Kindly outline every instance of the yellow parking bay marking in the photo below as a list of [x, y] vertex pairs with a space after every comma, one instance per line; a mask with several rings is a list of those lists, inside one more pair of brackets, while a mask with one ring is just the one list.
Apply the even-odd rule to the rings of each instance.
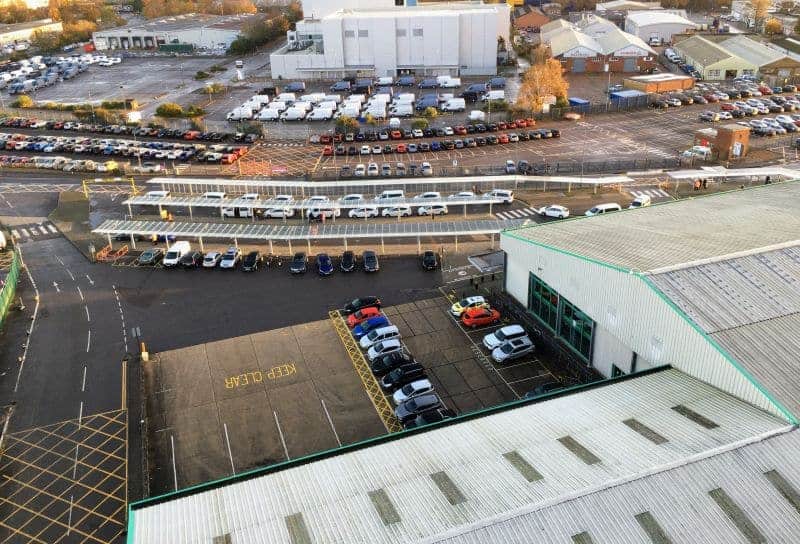
[[337, 311], [332, 311], [328, 313], [334, 328], [340, 337], [357, 373], [360, 378], [371, 401], [388, 432], [396, 432], [401, 431], [402, 427], [375, 377], [372, 373], [359, 347], [356, 343], [341, 314]]
[[294, 363], [289, 363], [281, 365], [275, 366], [266, 371], [256, 370], [232, 376], [225, 378], [225, 385], [226, 389], [232, 389], [253, 384], [263, 383], [264, 379], [275, 380], [296, 374], [296, 367]]

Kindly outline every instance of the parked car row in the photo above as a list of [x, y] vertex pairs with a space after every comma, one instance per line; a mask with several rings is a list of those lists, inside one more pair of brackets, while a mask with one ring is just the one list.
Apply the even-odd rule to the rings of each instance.
[[502, 121], [491, 123], [472, 123], [464, 125], [419, 128], [415, 129], [395, 127], [386, 127], [378, 129], [367, 129], [354, 132], [315, 135], [310, 138], [310, 143], [319, 143], [328, 145], [342, 143], [372, 141], [403, 140], [477, 134], [534, 127], [537, 122], [531, 118], [522, 118], [511, 121]]
[[251, 143], [258, 139], [258, 135], [254, 134], [218, 132], [204, 132], [193, 130], [175, 129], [148, 127], [139, 127], [131, 125], [105, 124], [92, 124], [73, 121], [57, 121], [53, 120], [47, 121], [34, 118], [18, 117], [0, 117], [0, 127], [41, 129], [46, 130], [58, 130], [88, 132], [119, 135], [129, 135], [139, 137], [165, 138], [198, 141], [211, 141], [216, 142], [229, 141]]
[[[797, 102], [794, 96], [774, 96], [784, 93], [794, 93], [798, 89], [793, 85], [788, 85], [781, 87], [770, 87], [763, 85], [758, 85], [749, 80], [734, 80], [732, 86], [725, 86], [715, 83], [698, 83], [695, 88], [681, 92], [668, 93], [656, 97], [651, 103], [651, 107], [658, 108], [678, 107], [683, 105], [716, 103], [734, 100], [744, 100], [766, 96], [772, 96], [771, 100], [764, 104], [768, 107], [777, 108], [787, 102]], [[794, 109], [800, 107], [796, 104], [791, 104]]]
[[54, 170], [61, 170], [67, 172], [91, 172], [116, 173], [122, 170], [124, 166], [116, 161], [108, 161], [104, 162], [100, 161], [71, 159], [59, 156], [44, 156], [40, 157], [5, 155], [0, 155], [0, 167], [49, 169]]
[[110, 156], [137, 157], [143, 159], [183, 161], [195, 160], [202, 162], [230, 164], [245, 154], [250, 149], [246, 146], [238, 146], [223, 144], [197, 144], [166, 142], [141, 142], [133, 140], [110, 138], [90, 138], [82, 136], [70, 137], [66, 136], [36, 135], [0, 132], [0, 149], [48, 153], [64, 153], [87, 154]]
[[453, 412], [446, 408], [437, 394], [423, 367], [404, 347], [398, 327], [392, 324], [386, 315], [381, 312], [381, 300], [376, 297], [362, 297], [347, 303], [343, 311], [346, 315], [346, 321], [360, 347], [364, 351], [371, 370], [395, 406], [395, 415], [405, 428], [412, 428], [442, 420], [454, 416]]
[[63, 59], [46, 64], [40, 60], [23, 65], [13, 70], [0, 72], [0, 89], [6, 88], [10, 95], [30, 92], [53, 85], [60, 81], [71, 79], [84, 72], [88, 69], [88, 63], [75, 59]]
[[[365, 273], [373, 273], [380, 271], [380, 265], [377, 253], [372, 250], [365, 250], [362, 254], [360, 260], [354, 252], [348, 250], [343, 253], [339, 261], [339, 271], [346, 273], [353, 272], [359, 268], [363, 269]], [[328, 253], [321, 253], [316, 256], [315, 265], [317, 272], [320, 276], [329, 276], [333, 274], [336, 269], [333, 259]], [[289, 272], [294, 275], [304, 274], [308, 270], [309, 258], [305, 252], [296, 252], [289, 264]]]

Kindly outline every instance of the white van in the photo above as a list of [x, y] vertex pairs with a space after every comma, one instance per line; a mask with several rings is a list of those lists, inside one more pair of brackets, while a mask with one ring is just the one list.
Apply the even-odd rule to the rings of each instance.
[[311, 121], [319, 120], [324, 121], [330, 120], [333, 116], [333, 110], [328, 108], [317, 108], [307, 115], [306, 120]]
[[381, 77], [377, 78], [376, 83], [379, 86], [391, 86], [393, 83], [393, 79], [390, 75], [385, 77]]
[[306, 111], [302, 109], [298, 109], [293, 107], [287, 110], [281, 115], [280, 119], [286, 121], [298, 121], [304, 119], [306, 115]]
[[629, 209], [632, 209], [646, 207], [651, 205], [651, 197], [647, 195], [640, 195], [633, 200], [629, 206]]
[[401, 104], [392, 105], [389, 109], [389, 114], [394, 116], [403, 117], [410, 116], [414, 114], [414, 108], [413, 103], [399, 103]]
[[176, 267], [179, 263], [181, 258], [191, 250], [191, 247], [188, 241], [177, 241], [170, 246], [164, 257], [162, 262], [163, 266], [169, 268]]
[[499, 199], [502, 203], [509, 204], [514, 201], [514, 194], [512, 190], [500, 189], [494, 189], [482, 195], [485, 197]]
[[262, 110], [258, 116], [258, 120], [263, 121], [275, 121], [280, 118], [281, 112], [277, 110], [273, 109], [266, 109]]
[[322, 101], [325, 102], [333, 102], [337, 104], [341, 103], [342, 99], [341, 95], [337, 94], [332, 94], [328, 95], [325, 95]]
[[484, 94], [481, 99], [482, 101], [505, 100], [505, 91], [501, 89], [502, 90], [491, 90]]
[[436, 78], [438, 83], [441, 88], [456, 88], [461, 86], [461, 78], [454, 78], [450, 76], [440, 76]]
[[[222, 217], [237, 217], [248, 218], [253, 216], [253, 209], [248, 207], [226, 207], [221, 210]], [[254, 201], [259, 199], [259, 195], [256, 193], [247, 193], [236, 199], [242, 201]]]
[[376, 196], [374, 200], [377, 202], [394, 199], [399, 199], [404, 198], [404, 190], [385, 190], [380, 194]]
[[466, 105], [465, 99], [461, 98], [451, 98], [444, 103], [441, 107], [442, 111], [458, 112], [465, 111]]
[[585, 216], [595, 216], [622, 210], [620, 205], [616, 203], [606, 203], [597, 205], [590, 209], [585, 212]]
[[486, 117], [486, 113], [480, 110], [471, 110], [468, 116], [468, 120], [471, 121], [481, 121], [481, 122], [485, 121]]
[[211, 191], [213, 192], [207, 192], [203, 193], [202, 197], [206, 199], [221, 200], [225, 199], [227, 193], [223, 192], [215, 192]]
[[368, 334], [362, 337], [359, 342], [361, 348], [365, 350], [382, 341], [392, 339], [399, 338], [400, 335], [398, 327], [393, 325], [391, 326], [382, 327], [372, 331]]
[[290, 93], [281, 93], [277, 95], [274, 101], [278, 101], [288, 103], [294, 103], [297, 99], [295, 93]]

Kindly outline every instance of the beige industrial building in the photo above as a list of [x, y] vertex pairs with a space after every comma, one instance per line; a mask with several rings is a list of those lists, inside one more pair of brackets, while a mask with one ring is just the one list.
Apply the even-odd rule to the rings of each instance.
[[36, 32], [60, 32], [64, 29], [61, 22], [55, 22], [51, 18], [23, 23], [9, 24], [0, 24], [0, 45], [23, 41], [29, 41]]
[[745, 59], [735, 54], [721, 45], [701, 36], [695, 35], [679, 41], [673, 45], [673, 49], [683, 58], [686, 63], [693, 66], [705, 80], [717, 80], [732, 79], [739, 76], [757, 74], [759, 67], [754, 61]]

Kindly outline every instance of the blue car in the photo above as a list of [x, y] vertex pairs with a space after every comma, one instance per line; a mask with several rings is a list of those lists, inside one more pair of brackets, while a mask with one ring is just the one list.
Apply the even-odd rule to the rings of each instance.
[[437, 141], [432, 141], [430, 144], [430, 150], [433, 151], [440, 151], [442, 148], [441, 143]]
[[329, 255], [322, 253], [317, 256], [317, 266], [319, 275], [324, 276], [328, 276], [332, 274], [334, 270], [333, 262]]
[[389, 325], [389, 321], [387, 317], [382, 315], [370, 318], [354, 328], [352, 332], [355, 339], [358, 340], [371, 331], [378, 328]]

